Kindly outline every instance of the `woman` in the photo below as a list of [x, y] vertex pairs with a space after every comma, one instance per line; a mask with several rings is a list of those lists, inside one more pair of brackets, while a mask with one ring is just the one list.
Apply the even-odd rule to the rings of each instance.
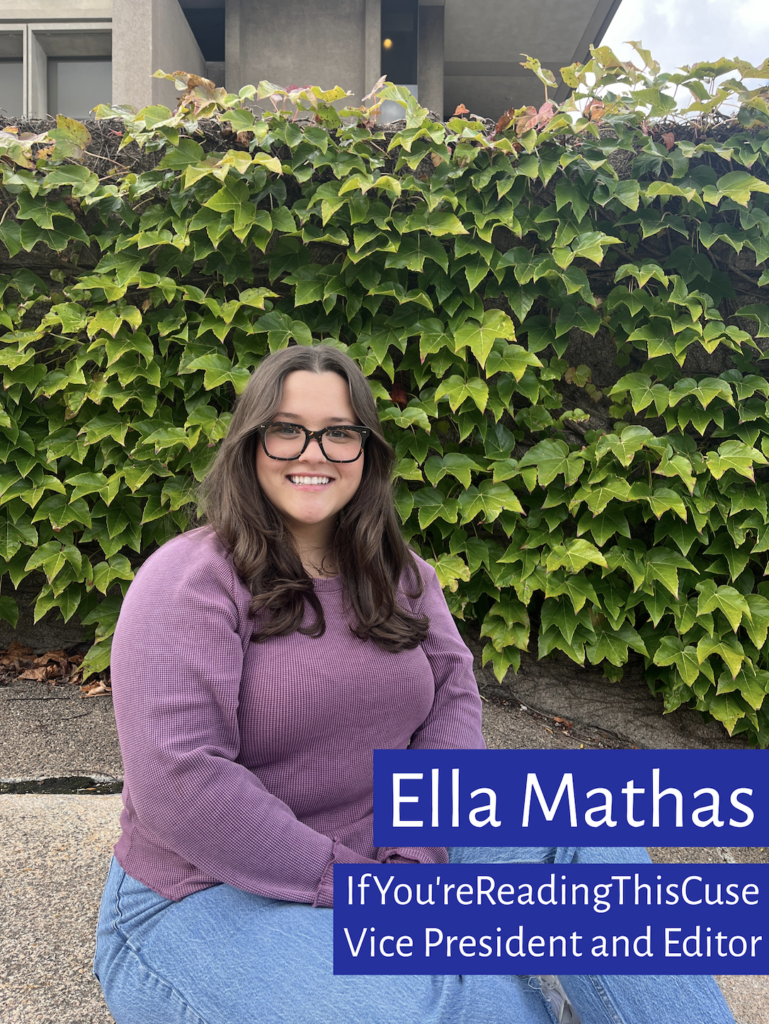
[[[140, 570], [124, 602], [113, 646], [113, 694], [125, 771], [123, 825], [102, 900], [94, 968], [117, 1024], [241, 1024], [252, 1022], [432, 1024], [458, 1022], [552, 1024], [559, 999], [546, 998], [538, 981], [514, 977], [333, 977], [332, 968], [333, 863], [585, 861], [625, 863], [646, 859], [644, 850], [589, 850], [374, 848], [372, 836], [372, 749], [377, 748], [482, 748], [481, 715], [471, 656], [459, 636], [432, 568], [408, 550], [398, 528], [391, 492], [392, 451], [383, 438], [368, 383], [352, 360], [330, 347], [292, 347], [265, 359], [238, 402], [230, 431], [205, 482], [203, 498], [209, 525], [168, 541]], [[583, 1024], [733, 1021], [712, 979], [562, 978]]]

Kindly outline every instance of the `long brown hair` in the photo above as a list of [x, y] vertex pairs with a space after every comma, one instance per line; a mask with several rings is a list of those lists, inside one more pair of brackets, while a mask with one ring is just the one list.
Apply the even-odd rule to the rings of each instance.
[[[362, 639], [369, 638], [381, 648], [395, 652], [416, 647], [427, 635], [428, 619], [411, 615], [401, 607], [396, 596], [399, 582], [403, 581], [409, 597], [418, 597], [422, 590], [421, 577], [400, 531], [393, 502], [391, 475], [395, 454], [382, 433], [374, 400], [365, 377], [351, 358], [330, 346], [293, 346], [266, 357], [252, 376], [235, 407], [230, 428], [203, 483], [200, 496], [205, 517], [232, 556], [236, 571], [252, 594], [251, 613], [268, 612], [251, 638], [257, 642], [298, 631], [317, 637], [325, 631], [324, 612], [282, 517], [261, 491], [256, 474], [257, 426], [270, 420], [280, 406], [284, 377], [297, 370], [336, 373], [347, 382], [351, 403], [360, 424], [369, 428], [360, 487], [340, 514], [334, 540], [334, 558], [358, 624], [352, 630]], [[312, 626], [302, 627], [306, 601], [317, 616]]]

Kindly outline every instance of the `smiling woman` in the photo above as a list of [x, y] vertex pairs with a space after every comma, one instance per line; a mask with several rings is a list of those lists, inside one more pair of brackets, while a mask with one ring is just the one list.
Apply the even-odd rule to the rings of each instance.
[[363, 435], [353, 425], [358, 417], [352, 406], [347, 382], [335, 372], [316, 373], [297, 369], [284, 379], [281, 407], [274, 415], [273, 422], [260, 428], [261, 445], [257, 448], [256, 461], [257, 480], [264, 494], [285, 520], [306, 571], [312, 576], [337, 574], [333, 559], [333, 544], [337, 516], [352, 498], [360, 485], [364, 466]]
[[229, 433], [203, 486], [202, 497], [207, 519], [231, 554], [235, 567], [252, 594], [252, 612], [262, 611], [255, 635], [260, 640], [302, 627], [308, 603], [317, 615], [313, 630], [323, 628], [323, 614], [313, 591], [312, 577], [341, 575], [345, 578], [357, 622], [355, 634], [393, 652], [414, 647], [424, 638], [424, 622], [404, 612], [396, 594], [400, 584], [417, 596], [421, 585], [415, 563], [402, 538], [392, 498], [391, 474], [394, 456], [383, 436], [368, 382], [352, 359], [330, 347], [294, 346], [266, 358], [240, 397]]
[[[469, 651], [460, 638], [433, 568], [408, 548], [398, 528], [390, 480], [394, 454], [382, 435], [369, 385], [352, 359], [327, 346], [295, 346], [265, 358], [242, 394], [202, 494], [209, 525], [166, 542], [140, 569], [123, 603], [112, 650], [113, 698], [124, 766], [122, 830], [102, 897], [94, 969], [117, 1024], [250, 1024], [254, 1021], [317, 1024], [354, 1020], [374, 1024], [548, 1024], [576, 1022], [562, 988], [518, 977], [334, 976], [332, 959], [333, 864], [339, 863], [428, 865], [499, 860], [507, 863], [588, 861], [630, 863], [647, 859], [644, 850], [388, 848], [373, 844], [373, 749], [483, 749], [480, 704]], [[577, 979], [566, 987], [585, 1024], [608, 1024], [621, 1018], [629, 1024], [727, 1024], [733, 1020], [711, 979]]]

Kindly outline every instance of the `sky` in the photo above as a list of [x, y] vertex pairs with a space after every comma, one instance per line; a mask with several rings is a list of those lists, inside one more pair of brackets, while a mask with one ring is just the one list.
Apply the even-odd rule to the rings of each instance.
[[620, 59], [638, 61], [632, 49], [622, 44], [628, 40], [640, 40], [662, 66], [662, 70], [671, 72], [681, 65], [714, 60], [720, 57], [739, 57], [757, 65], [769, 56], [769, 0], [623, 0], [603, 42], [612, 48]]

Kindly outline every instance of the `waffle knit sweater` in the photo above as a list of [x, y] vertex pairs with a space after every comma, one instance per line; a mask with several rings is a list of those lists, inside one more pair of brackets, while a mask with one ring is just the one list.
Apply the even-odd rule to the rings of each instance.
[[248, 615], [250, 596], [213, 531], [202, 527], [170, 540], [141, 567], [124, 601], [113, 644], [112, 683], [116, 721], [124, 763], [122, 834], [113, 851], [126, 873], [172, 901], [220, 882], [270, 898], [328, 907], [333, 904], [333, 863], [384, 862], [400, 857], [423, 863], [446, 863], [445, 849], [373, 847], [372, 751], [376, 748], [482, 748], [481, 707], [469, 652], [459, 636], [432, 567], [416, 559], [425, 589], [417, 600], [401, 596], [404, 607], [430, 618], [429, 633], [420, 647], [394, 654], [352, 634], [341, 577], [313, 580], [326, 620], [325, 634], [317, 639], [300, 633], [250, 643], [255, 621]]

